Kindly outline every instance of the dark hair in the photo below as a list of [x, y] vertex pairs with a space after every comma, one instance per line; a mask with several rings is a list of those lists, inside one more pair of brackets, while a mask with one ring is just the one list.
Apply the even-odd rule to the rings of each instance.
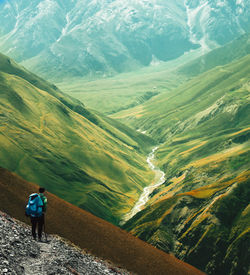
[[39, 189], [39, 193], [44, 193], [45, 192], [45, 188], [44, 187], [40, 187]]

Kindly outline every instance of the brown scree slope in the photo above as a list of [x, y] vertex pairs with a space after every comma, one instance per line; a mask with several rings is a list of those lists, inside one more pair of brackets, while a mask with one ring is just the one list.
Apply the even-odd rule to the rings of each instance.
[[[156, 274], [173, 275], [178, 274], [182, 275], [189, 274], [205, 274], [195, 268], [157, 249], [115, 226], [81, 209], [66, 202], [50, 193], [47, 193], [48, 201], [48, 209], [46, 217], [46, 226], [47, 232], [57, 234], [69, 240], [94, 255], [111, 262], [116, 265], [138, 274]], [[29, 223], [29, 219], [24, 216], [24, 211], [28, 196], [33, 192], [37, 192], [38, 186], [32, 183], [28, 183], [18, 176], [0, 167], [0, 209], [17, 219]]]

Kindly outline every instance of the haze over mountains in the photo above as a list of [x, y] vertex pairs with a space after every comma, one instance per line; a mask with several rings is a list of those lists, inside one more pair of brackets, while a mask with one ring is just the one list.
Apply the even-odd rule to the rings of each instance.
[[250, 0], [224, 1], [188, 1], [164, 1], [160, 0], [152, 1], [144, 0], [136, 1], [104, 0], [100, 1], [88, 0], [84, 1], [80, 0], [71, 1], [65, 0], [37, 0], [33, 1], [23, 0], [2, 0], [0, 4], [0, 15], [1, 19], [0, 34], [0, 50], [33, 71], [48, 79], [59, 79], [72, 76], [88, 76], [93, 75], [105, 76], [119, 72], [129, 71], [145, 66], [177, 58], [186, 52], [199, 48], [204, 52], [217, 46], [222, 45], [245, 33], [249, 28], [250, 9]]

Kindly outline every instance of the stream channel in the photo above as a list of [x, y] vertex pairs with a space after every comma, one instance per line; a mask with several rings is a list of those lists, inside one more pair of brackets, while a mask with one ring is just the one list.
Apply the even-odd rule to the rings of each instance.
[[145, 205], [149, 199], [150, 194], [159, 186], [163, 184], [165, 181], [165, 173], [153, 164], [153, 162], [155, 158], [155, 153], [158, 148], [158, 146], [153, 148], [152, 152], [148, 155], [147, 160], [147, 162], [151, 170], [154, 171], [155, 175], [154, 182], [150, 185], [144, 188], [142, 193], [138, 200], [130, 212], [129, 212], [125, 215], [120, 223], [120, 226], [124, 224], [136, 214], [140, 211], [143, 210]]

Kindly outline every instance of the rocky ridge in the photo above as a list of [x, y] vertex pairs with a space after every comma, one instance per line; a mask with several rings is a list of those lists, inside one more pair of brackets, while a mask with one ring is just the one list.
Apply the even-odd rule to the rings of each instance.
[[133, 70], [143, 66], [155, 65], [160, 62], [174, 59], [193, 49], [200, 48], [205, 52], [217, 46], [222, 45], [249, 31], [249, 0], [225, 1], [203, 0], [167, 1], [157, 0], [153, 1], [145, 0], [132, 1], [110, 0], [97, 1], [81, 0], [72, 1], [60, 0], [39, 0], [35, 1], [19, 0], [0, 2], [0, 14], [1, 18], [0, 35], [0, 50], [23, 64], [36, 73], [48, 78], [59, 78], [67, 76], [82, 76], [91, 75], [106, 76], [110, 74]]
[[28, 275], [39, 274], [50, 275], [54, 274], [58, 275], [61, 274], [68, 275], [72, 274], [76, 275], [85, 274], [129, 274], [129, 273], [114, 266], [81, 250], [72, 244], [55, 235], [48, 235], [48, 241], [40, 242], [34, 241], [31, 236], [31, 231], [30, 227], [0, 211], [0, 274], [19, 275], [23, 274]]

